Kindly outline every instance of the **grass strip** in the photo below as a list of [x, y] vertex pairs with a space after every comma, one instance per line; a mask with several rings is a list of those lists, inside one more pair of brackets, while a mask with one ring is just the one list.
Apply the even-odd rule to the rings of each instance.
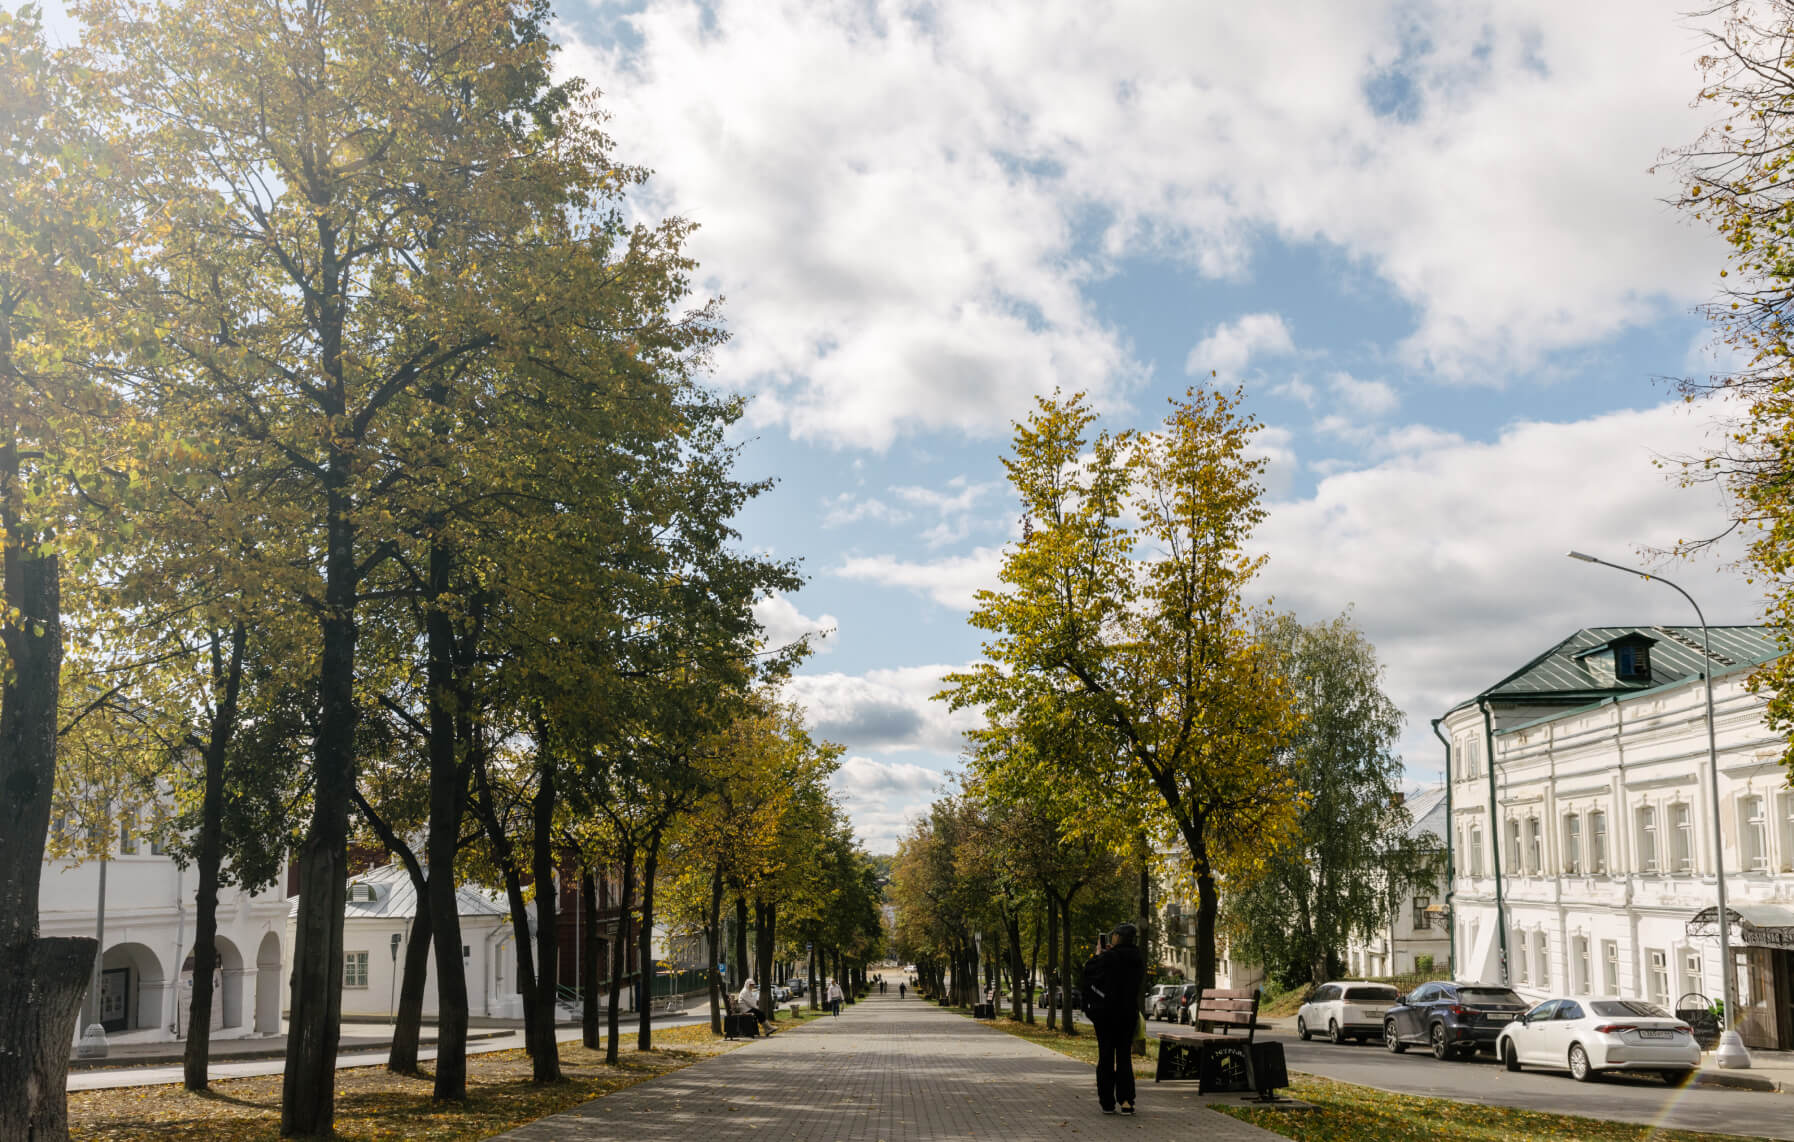
[[[357, 1142], [411, 1139], [438, 1142], [484, 1139], [734, 1048], [703, 1024], [655, 1031], [655, 1050], [638, 1053], [626, 1044], [615, 1067], [604, 1064], [604, 1052], [588, 1050], [576, 1042], [559, 1045], [564, 1082], [540, 1087], [531, 1081], [529, 1056], [519, 1049], [468, 1056], [468, 1099], [462, 1104], [436, 1104], [431, 1097], [433, 1075], [400, 1076], [377, 1066], [341, 1069], [336, 1072], [336, 1137]], [[279, 1138], [282, 1075], [214, 1080], [208, 1093], [192, 1093], [177, 1084], [69, 1092], [70, 1138], [108, 1142], [154, 1138], [161, 1142], [272, 1142]]]
[[[1286, 1094], [1316, 1106], [1313, 1112], [1265, 1110], [1235, 1105], [1216, 1105], [1211, 1108], [1298, 1142], [1429, 1142], [1445, 1138], [1482, 1142], [1738, 1142], [1739, 1135], [1686, 1131], [1420, 1096], [1403, 1095], [1296, 1073]], [[1094, 1066], [1098, 1045], [1086, 1024], [1073, 1036], [1002, 1018], [989, 1025]], [[1157, 1041], [1148, 1039], [1146, 1059], [1136, 1058], [1135, 1069], [1149, 1090], [1151, 1073], [1156, 1065]]]

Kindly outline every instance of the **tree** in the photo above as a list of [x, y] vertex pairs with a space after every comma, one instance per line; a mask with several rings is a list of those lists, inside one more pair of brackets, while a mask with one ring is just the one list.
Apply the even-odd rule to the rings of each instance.
[[[1722, 275], [1729, 287], [1706, 311], [1739, 366], [1735, 371], [1683, 381], [1684, 398], [1718, 397], [1732, 423], [1713, 452], [1683, 462], [1683, 483], [1718, 481], [1730, 492], [1730, 531], [1741, 530], [1749, 539], [1744, 565], [1766, 595], [1764, 615], [1775, 628], [1784, 651], [1794, 650], [1794, 468], [1794, 339], [1788, 313], [1794, 302], [1794, 212], [1790, 211], [1787, 176], [1794, 149], [1794, 128], [1786, 113], [1794, 98], [1794, 74], [1787, 65], [1794, 46], [1794, 2], [1774, 0], [1748, 4], [1735, 1], [1709, 5], [1697, 14], [1718, 23], [1701, 62], [1706, 78], [1698, 102], [1719, 111], [1719, 117], [1698, 140], [1671, 152], [1670, 159], [1684, 185], [1677, 206], [1716, 229], [1730, 248]], [[1788, 738], [1782, 764], [1794, 776], [1794, 656], [1786, 652], [1753, 672], [1750, 685], [1769, 693], [1765, 721]], [[1680, 544], [1683, 554], [1699, 550], [1719, 537], [1698, 537]]]
[[89, 123], [105, 87], [46, 47], [34, 6], [0, 13], [0, 234], [0, 653], [0, 937], [0, 1107], [0, 1138], [66, 1139], [65, 1075], [73, 1024], [98, 949], [92, 939], [45, 939], [38, 936], [39, 893], [55, 776], [63, 635], [61, 580], [65, 557], [77, 561], [110, 548], [117, 536], [81, 522], [81, 488], [100, 490], [128, 471], [135, 433], [121, 404], [76, 362], [105, 351], [111, 322], [93, 286], [112, 271], [124, 221], [115, 201], [96, 184], [96, 176], [129, 156]]
[[1239, 412], [1240, 397], [1206, 387], [1190, 389], [1154, 433], [1086, 436], [1094, 417], [1080, 398], [1042, 398], [1028, 422], [1017, 427], [1013, 454], [1004, 460], [1025, 520], [1023, 539], [1005, 555], [1001, 590], [980, 592], [971, 622], [992, 634], [980, 667], [950, 677], [946, 696], [957, 706], [983, 703], [1000, 719], [1046, 703], [1068, 722], [1107, 738], [1107, 746], [1042, 752], [1064, 783], [1150, 797], [1156, 823], [1175, 832], [1188, 853], [1198, 896], [1198, 974], [1202, 985], [1213, 986], [1219, 878], [1230, 863], [1249, 867], [1278, 845], [1293, 826], [1298, 793], [1276, 750], [1295, 728], [1296, 714], [1276, 660], [1258, 638], [1244, 592], [1264, 561], [1245, 547], [1263, 512], [1256, 478], [1264, 463], [1246, 452], [1258, 424]]
[[1410, 816], [1400, 802], [1401, 761], [1393, 752], [1403, 720], [1400, 711], [1381, 690], [1381, 670], [1372, 645], [1346, 615], [1322, 624], [1304, 625], [1286, 615], [1273, 620], [1266, 636], [1294, 690], [1302, 726], [1284, 748], [1303, 802], [1295, 840], [1271, 853], [1259, 872], [1232, 881], [1226, 909], [1235, 954], [1262, 964], [1287, 983], [1323, 983], [1352, 937], [1370, 937], [1387, 924], [1395, 896], [1420, 873], [1405, 837]]

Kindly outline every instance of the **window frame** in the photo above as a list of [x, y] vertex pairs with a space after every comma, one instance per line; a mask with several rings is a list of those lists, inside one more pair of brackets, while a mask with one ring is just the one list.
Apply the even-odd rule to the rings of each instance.
[[344, 957], [343, 989], [351, 989], [364, 990], [369, 988], [369, 972], [370, 956], [366, 950], [345, 950]]
[[1692, 876], [1698, 873], [1695, 858], [1694, 815], [1691, 803], [1684, 801], [1675, 801], [1668, 806], [1670, 815], [1669, 828], [1671, 843], [1671, 876]]
[[1607, 815], [1605, 810], [1596, 809], [1588, 811], [1588, 849], [1590, 876], [1606, 876], [1609, 872], [1607, 853]]

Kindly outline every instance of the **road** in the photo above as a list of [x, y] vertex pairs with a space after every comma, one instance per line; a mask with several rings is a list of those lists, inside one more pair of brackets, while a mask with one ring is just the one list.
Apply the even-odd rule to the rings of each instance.
[[[1508, 1073], [1491, 1055], [1479, 1054], [1472, 1060], [1442, 1062], [1420, 1047], [1393, 1057], [1381, 1043], [1334, 1046], [1321, 1040], [1302, 1043], [1292, 1029], [1260, 1030], [1257, 1037], [1283, 1042], [1288, 1069], [1391, 1092], [1657, 1126], [1794, 1140], [1794, 1095], [1727, 1089], [1671, 1089], [1653, 1076], [1612, 1075], [1580, 1085], [1563, 1073], [1535, 1072]], [[1146, 1024], [1153, 1035], [1165, 1024]]]

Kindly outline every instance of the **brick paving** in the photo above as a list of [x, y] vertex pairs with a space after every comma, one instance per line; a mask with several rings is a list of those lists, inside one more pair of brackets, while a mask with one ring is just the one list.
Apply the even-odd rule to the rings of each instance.
[[826, 1017], [502, 1135], [517, 1142], [581, 1142], [604, 1139], [632, 1142], [715, 1142], [746, 1137], [765, 1142], [911, 1142], [915, 1140], [981, 1139], [1002, 1142], [1082, 1137], [1239, 1142], [1280, 1137], [1195, 1104], [1195, 1083], [1153, 1085], [1149, 1073], [1139, 1085], [1136, 1116], [1103, 1116], [1095, 1099], [1093, 1067], [911, 997], [900, 1002], [892, 993], [847, 1007], [838, 1019]]

